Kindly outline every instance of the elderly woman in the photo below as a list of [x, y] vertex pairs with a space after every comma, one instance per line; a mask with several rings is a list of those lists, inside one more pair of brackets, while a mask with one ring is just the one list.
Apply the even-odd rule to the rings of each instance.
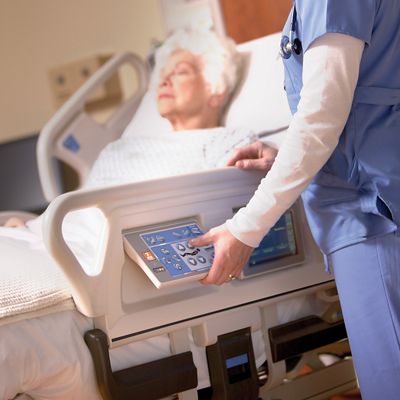
[[[254, 142], [256, 136], [247, 129], [229, 129], [222, 126], [224, 107], [228, 103], [237, 83], [240, 69], [240, 57], [233, 42], [229, 38], [221, 37], [210, 31], [181, 30], [170, 36], [156, 54], [156, 61], [151, 88], [156, 99], [159, 114], [170, 122], [170, 130], [157, 132], [143, 132], [128, 136], [123, 135], [121, 139], [106, 146], [94, 165], [86, 186], [91, 187], [125, 183], [186, 173], [225, 166], [231, 153], [236, 147]], [[271, 149], [271, 164], [277, 152]]]
[[218, 36], [213, 32], [209, 31], [205, 32], [183, 30], [177, 32], [167, 39], [156, 55], [155, 77], [158, 78], [158, 89], [157, 93], [158, 109], [161, 115], [169, 120], [175, 131], [212, 128], [221, 125], [221, 120], [223, 107], [228, 101], [237, 83], [240, 66], [240, 57], [233, 42], [228, 38]]

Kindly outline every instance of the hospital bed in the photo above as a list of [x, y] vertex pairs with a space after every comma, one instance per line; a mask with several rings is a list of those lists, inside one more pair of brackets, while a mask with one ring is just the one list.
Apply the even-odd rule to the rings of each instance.
[[[238, 279], [219, 287], [201, 285], [196, 281], [205, 273], [200, 264], [209, 265], [212, 260], [212, 249], [192, 249], [187, 246], [187, 239], [223, 222], [248, 201], [262, 177], [259, 173], [228, 168], [92, 190], [80, 190], [62, 194], [53, 167], [54, 159], [59, 159], [76, 169], [82, 184], [99, 150], [121, 135], [134, 135], [136, 131], [166, 129], [165, 121], [157, 118], [154, 104], [146, 91], [149, 72], [135, 55], [126, 54], [115, 57], [84, 85], [57, 113], [41, 133], [38, 149], [39, 168], [45, 194], [51, 202], [43, 217], [43, 239], [49, 255], [45, 263], [57, 262], [66, 279], [57, 288], [57, 301], [41, 304], [39, 308], [6, 315], [0, 323], [0, 337], [18, 340], [9, 348], [23, 352], [24, 346], [17, 331], [22, 332], [29, 352], [43, 344], [40, 335], [50, 331], [51, 353], [38, 356], [50, 371], [57, 363], [57, 357], [70, 358], [76, 369], [60, 372], [53, 381], [55, 387], [44, 379], [45, 391], [40, 392], [40, 382], [24, 382], [20, 389], [35, 398], [67, 398], [62, 387], [68, 380], [77, 382], [73, 392], [87, 399], [154, 399], [176, 396], [180, 399], [322, 399], [357, 386], [351, 360], [344, 357], [331, 365], [323, 364], [317, 354], [330, 351], [331, 343], [341, 345], [346, 336], [333, 278], [324, 271], [322, 258], [311, 237], [300, 202], [296, 203], [278, 223]], [[277, 56], [279, 36], [272, 35], [239, 46], [246, 61], [244, 77], [225, 116], [226, 126], [245, 126], [261, 134], [265, 140], [278, 145], [282, 134], [270, 133], [283, 130], [290, 118], [282, 86], [282, 68]], [[105, 124], [96, 123], [84, 112], [85, 97], [126, 62], [136, 68], [139, 78], [138, 94], [125, 102]], [[71, 250], [64, 236], [63, 225], [69, 213], [94, 208], [101, 227], [96, 232], [100, 242], [88, 271], [79, 256]], [[4, 354], [0, 366], [3, 386], [21, 366], [10, 361], [10, 355]], [[179, 258], [164, 260], [160, 251], [170, 252]], [[179, 251], [180, 244], [189, 257], [184, 258]], [[301, 373], [306, 363], [311, 373]], [[196, 268], [188, 262], [189, 258], [196, 260]], [[72, 321], [73, 328], [67, 327], [66, 319]], [[33, 328], [37, 336], [29, 337]]]

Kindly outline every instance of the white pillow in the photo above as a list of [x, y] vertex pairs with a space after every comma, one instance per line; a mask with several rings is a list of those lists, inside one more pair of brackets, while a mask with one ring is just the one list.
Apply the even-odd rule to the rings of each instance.
[[123, 132], [122, 137], [128, 137], [139, 134], [149, 136], [157, 136], [164, 133], [168, 133], [172, 131], [172, 127], [170, 123], [167, 119], [161, 117], [158, 111], [155, 95], [152, 90], [148, 90], [144, 96], [134, 116]]
[[244, 53], [245, 58], [244, 79], [238, 87], [225, 116], [225, 125], [229, 127], [234, 127], [243, 126], [251, 129], [257, 133], [278, 129], [289, 125], [291, 115], [284, 89], [284, 73], [283, 64], [279, 52], [279, 46], [281, 33], [277, 33], [242, 44], [238, 46], [239, 50]]
[[[244, 54], [245, 59], [244, 76], [236, 91], [224, 117], [224, 125], [233, 128], [243, 127], [257, 133], [278, 129], [289, 125], [291, 116], [283, 86], [283, 64], [278, 53], [281, 34], [277, 33], [239, 45], [238, 49]], [[148, 90], [133, 118], [123, 133], [123, 137], [139, 134], [154, 136], [173, 131], [170, 122], [158, 114], [155, 93]]]

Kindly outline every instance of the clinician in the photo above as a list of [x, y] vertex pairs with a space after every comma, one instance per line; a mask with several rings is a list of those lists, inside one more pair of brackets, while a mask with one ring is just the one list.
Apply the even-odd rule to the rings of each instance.
[[[252, 251], [279, 218], [301, 193], [310, 226], [315, 239], [325, 256], [327, 266], [334, 272], [363, 400], [399, 400], [400, 394], [400, 100], [400, 0], [296, 0], [285, 27], [281, 47], [285, 71], [285, 87], [293, 118], [275, 161], [247, 206], [241, 209], [233, 218], [194, 241], [195, 245], [215, 244], [214, 264], [203, 283], [220, 285], [238, 276]], [[261, 143], [240, 149], [229, 163], [242, 168], [263, 168], [271, 162]]]

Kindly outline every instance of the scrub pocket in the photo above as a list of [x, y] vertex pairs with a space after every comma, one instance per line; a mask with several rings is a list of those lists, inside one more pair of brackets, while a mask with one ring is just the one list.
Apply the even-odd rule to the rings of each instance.
[[378, 214], [383, 216], [393, 221], [393, 216], [391, 211], [387, 204], [378, 196], [377, 195], [376, 202], [376, 209]]
[[389, 221], [393, 223], [393, 216], [391, 211], [388, 205], [378, 194], [374, 193], [370, 193], [361, 197], [361, 208], [364, 213], [370, 213], [384, 218]]

